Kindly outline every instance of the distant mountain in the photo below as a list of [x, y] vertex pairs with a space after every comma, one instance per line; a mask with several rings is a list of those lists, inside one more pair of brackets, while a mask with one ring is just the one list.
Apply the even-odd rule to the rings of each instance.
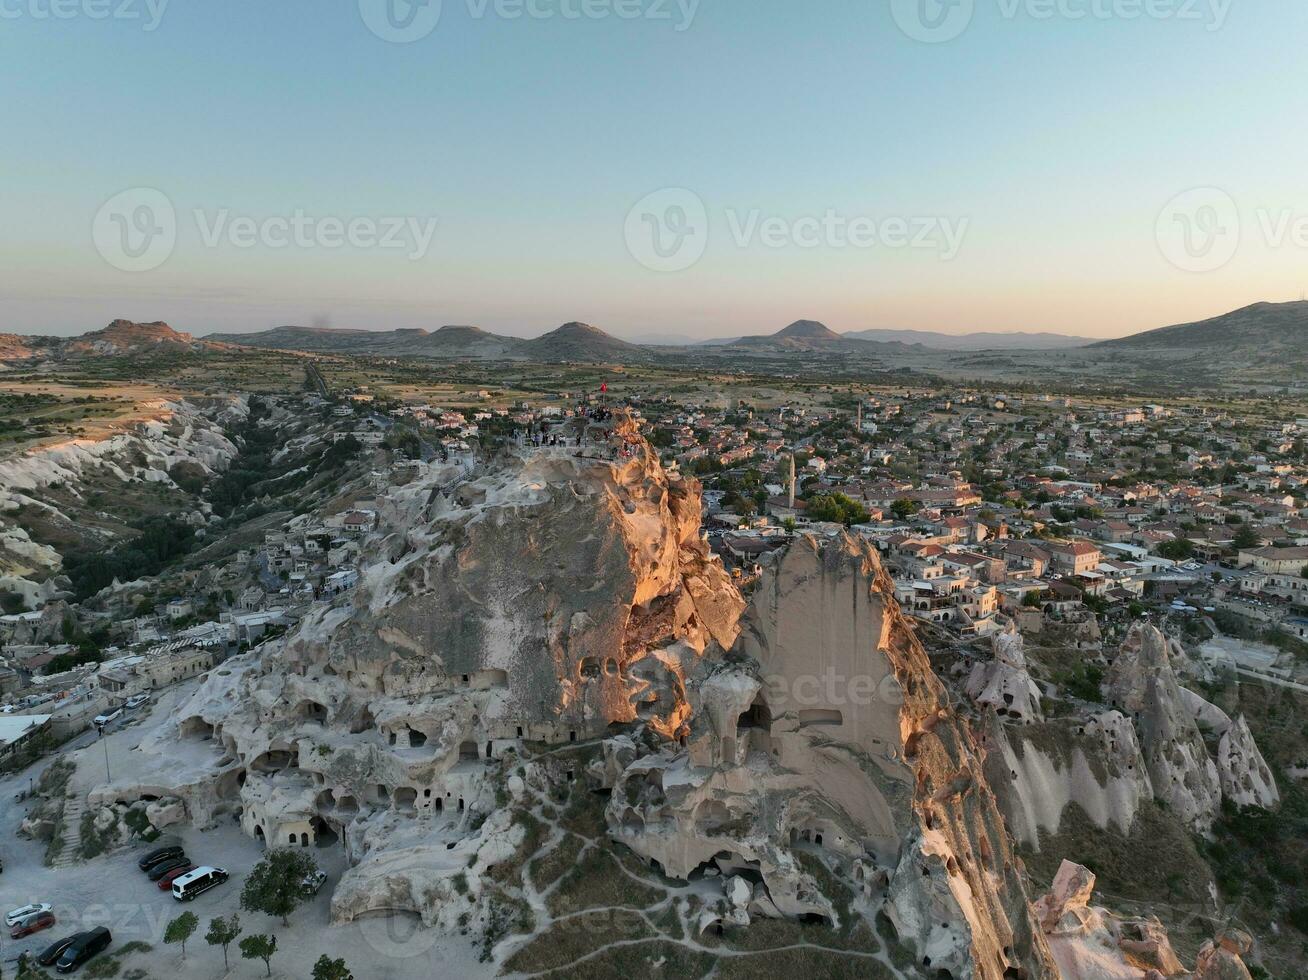
[[577, 322], [570, 322], [536, 339], [520, 343], [515, 353], [530, 360], [545, 361], [576, 361], [605, 363], [624, 360], [645, 359], [649, 353], [640, 346], [618, 339], [593, 326]]
[[930, 331], [883, 329], [870, 329], [845, 333], [842, 337], [878, 342], [895, 342], [920, 345], [935, 350], [975, 351], [986, 350], [1044, 350], [1069, 349], [1089, 345], [1092, 341], [1088, 338], [1045, 332], [976, 332], [954, 335]]
[[802, 353], [845, 353], [871, 355], [908, 352], [912, 349], [901, 343], [881, 343], [838, 334], [819, 322], [810, 320], [798, 320], [774, 334], [747, 336], [733, 340], [711, 342], [705, 346], [743, 348], [762, 352], [775, 353], [790, 351]]
[[1092, 345], [1096, 349], [1117, 349], [1222, 353], [1237, 356], [1244, 360], [1280, 360], [1286, 357], [1301, 361], [1308, 357], [1308, 301], [1282, 303], [1261, 302], [1210, 319], [1160, 328]]
[[447, 325], [428, 335], [424, 330], [423, 336], [411, 345], [414, 353], [438, 356], [489, 358], [513, 354], [524, 342], [518, 339], [493, 334], [474, 326], [460, 325]]
[[817, 321], [798, 320], [774, 334], [746, 336], [730, 342], [729, 346], [783, 350], [812, 351], [834, 350], [864, 347], [864, 341], [849, 341]]
[[196, 342], [191, 335], [173, 330], [168, 324], [162, 322], [138, 323], [122, 319], [116, 319], [103, 329], [90, 332], [69, 340], [63, 345], [65, 354], [120, 354], [141, 352], [159, 348], [190, 349]]
[[287, 325], [251, 333], [212, 333], [202, 339], [212, 342], [273, 349], [341, 352], [371, 347], [375, 344], [394, 340], [398, 332], [377, 332], [360, 329], [313, 327]]
[[472, 326], [446, 326], [432, 332], [419, 328], [406, 328], [390, 331], [292, 326], [283, 326], [260, 332], [245, 334], [210, 334], [205, 340], [268, 349], [361, 354], [463, 357], [473, 358], [503, 356], [511, 353], [522, 341], [492, 334]]

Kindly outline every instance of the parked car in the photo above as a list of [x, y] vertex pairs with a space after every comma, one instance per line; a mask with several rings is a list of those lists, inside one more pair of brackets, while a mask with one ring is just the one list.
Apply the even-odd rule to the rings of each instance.
[[169, 845], [158, 848], [147, 853], [138, 860], [138, 866], [142, 871], [146, 871], [155, 863], [162, 860], [181, 856], [185, 852], [180, 845]]
[[125, 703], [124, 707], [129, 710], [133, 710], [147, 703], [150, 699], [149, 693], [142, 693], [129, 698]]
[[328, 879], [327, 873], [321, 870], [316, 871], [302, 879], [302, 890], [307, 897], [311, 897], [317, 894]]
[[229, 876], [225, 869], [204, 866], [182, 875], [173, 881], [172, 894], [175, 900], [183, 902], [189, 901], [213, 887], [226, 881]]
[[58, 973], [70, 973], [98, 954], [108, 948], [112, 941], [112, 936], [109, 929], [100, 927], [81, 934], [63, 952], [57, 962], [56, 969]]
[[97, 715], [93, 720], [96, 726], [101, 727], [120, 718], [123, 712], [121, 707], [117, 707], [103, 714]]
[[176, 868], [166, 873], [158, 879], [157, 886], [160, 890], [167, 891], [171, 889], [172, 882], [177, 878], [196, 869], [198, 866], [188, 861], [184, 866]]
[[37, 964], [41, 966], [53, 966], [69, 945], [79, 939], [85, 933], [74, 933], [57, 941], [47, 948], [36, 957]]
[[156, 882], [167, 873], [183, 868], [191, 863], [184, 853], [178, 857], [162, 860], [150, 866], [146, 873], [148, 880]]
[[12, 927], [10, 934], [12, 939], [17, 940], [52, 927], [56, 924], [57, 920], [52, 912], [46, 911], [31, 915], [21, 920]]
[[12, 927], [22, 920], [38, 913], [52, 911], [52, 906], [47, 903], [34, 903], [11, 910], [6, 914], [5, 921], [6, 926]]

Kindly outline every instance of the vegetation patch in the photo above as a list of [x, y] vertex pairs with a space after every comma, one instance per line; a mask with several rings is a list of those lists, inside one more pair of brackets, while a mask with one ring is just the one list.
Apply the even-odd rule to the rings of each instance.
[[534, 938], [507, 961], [504, 968], [511, 972], [538, 973], [563, 967], [612, 943], [650, 938], [656, 934], [638, 913], [624, 910], [604, 910], [571, 917], [554, 923], [546, 932]]
[[532, 882], [538, 890], [545, 890], [570, 870], [577, 862], [585, 842], [575, 835], [569, 833], [550, 851], [532, 861], [528, 869]]
[[559, 916], [600, 907], [620, 907], [644, 909], [659, 902], [667, 894], [661, 889], [637, 882], [624, 872], [614, 854], [605, 847], [597, 847], [588, 852], [561, 880], [558, 886], [546, 901], [552, 915]]

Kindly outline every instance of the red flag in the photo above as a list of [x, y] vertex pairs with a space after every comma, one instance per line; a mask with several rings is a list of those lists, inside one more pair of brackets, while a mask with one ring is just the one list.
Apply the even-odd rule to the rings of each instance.
[[601, 393], [607, 393], [608, 389], [606, 382], [603, 382], [600, 389]]

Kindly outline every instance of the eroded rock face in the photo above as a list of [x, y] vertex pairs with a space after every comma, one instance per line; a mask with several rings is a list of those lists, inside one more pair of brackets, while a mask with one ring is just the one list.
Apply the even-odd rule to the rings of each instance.
[[1043, 717], [1040, 703], [1041, 691], [1028, 672], [1021, 635], [1011, 625], [1008, 630], [995, 634], [993, 640], [994, 660], [974, 664], [966, 685], [966, 694], [980, 707], [993, 709], [998, 716], [1017, 722], [1039, 720]]
[[1057, 833], [1065, 809], [1074, 802], [1098, 827], [1128, 834], [1143, 800], [1160, 799], [1190, 827], [1203, 832], [1209, 828], [1223, 797], [1245, 806], [1273, 807], [1280, 802], [1274, 779], [1243, 719], [1234, 722], [1219, 708], [1179, 684], [1169, 664], [1177, 646], [1152, 627], [1136, 628], [1128, 637], [1107, 675], [1107, 696], [1116, 709], [1032, 724], [1012, 724], [1013, 719], [991, 714], [985, 726], [986, 771], [1015, 838], [1038, 849], [1042, 832]]
[[675, 877], [687, 877], [697, 869], [746, 870], [762, 879], [751, 900], [789, 914], [811, 913], [839, 920], [848, 910], [832, 908], [805, 866], [809, 860], [834, 861], [855, 867], [869, 899], [881, 905], [900, 935], [933, 970], [945, 970], [955, 977], [1001, 977], [1010, 969], [1029, 977], [1054, 977], [1054, 966], [1031, 914], [1017, 864], [971, 737], [949, 708], [948, 697], [895, 601], [892, 587], [872, 549], [842, 534], [828, 539], [801, 535], [767, 568], [743, 620], [740, 640], [719, 660], [707, 656], [686, 680], [694, 710], [687, 747], [645, 755], [628, 767], [614, 785], [608, 814], [612, 834]]
[[1118, 711], [1106, 711], [1084, 719], [1059, 719], [1027, 726], [1008, 726], [992, 715], [985, 726], [986, 772], [1012, 833], [1019, 841], [1039, 849], [1041, 832], [1057, 833], [1066, 807], [1075, 803], [1097, 826], [1128, 834], [1143, 801], [1154, 798], [1153, 788], [1130, 720]]
[[[97, 790], [91, 798], [100, 804], [151, 796], [179, 799], [161, 819], [176, 820], [179, 806], [200, 827], [237, 812], [245, 832], [272, 845], [309, 846], [325, 835], [341, 839], [354, 866], [337, 889], [332, 914], [342, 920], [376, 909], [414, 911], [427, 922], [446, 924], [449, 881], [476, 853], [489, 862], [513, 842], [513, 834], [486, 818], [497, 806], [486, 770], [530, 740], [564, 744], [593, 737], [613, 724], [643, 720], [664, 739], [685, 735], [691, 710], [684, 681], [707, 649], [735, 642], [743, 600], [699, 534], [699, 484], [667, 476], [628, 420], [590, 434], [592, 449], [584, 457], [571, 448], [509, 453], [492, 461], [433, 464], [415, 481], [386, 494], [357, 588], [330, 606], [315, 607], [281, 646], [235, 658], [209, 673], [170, 727], [141, 747], [155, 762], [153, 775]], [[602, 451], [614, 439], [628, 445], [622, 456]], [[615, 753], [613, 768], [635, 756]]]
[[1064, 860], [1049, 891], [1036, 902], [1035, 909], [1062, 977], [1084, 980], [1143, 980], [1177, 975], [1185, 970], [1172, 948], [1166, 933], [1157, 919], [1121, 919], [1090, 905], [1096, 876], [1086, 868]]
[[1217, 754], [1217, 764], [1224, 797], [1242, 807], [1253, 806], [1270, 809], [1280, 803], [1280, 794], [1273, 776], [1258, 747], [1242, 714], [1231, 725], [1220, 737]]
[[1208, 754], [1193, 711], [1189, 708], [1170, 663], [1167, 640], [1154, 626], [1136, 626], [1111, 667], [1107, 682], [1110, 700], [1114, 707], [1133, 720], [1155, 795], [1189, 825], [1202, 832], [1210, 828], [1221, 801], [1221, 782], [1216, 765]]

